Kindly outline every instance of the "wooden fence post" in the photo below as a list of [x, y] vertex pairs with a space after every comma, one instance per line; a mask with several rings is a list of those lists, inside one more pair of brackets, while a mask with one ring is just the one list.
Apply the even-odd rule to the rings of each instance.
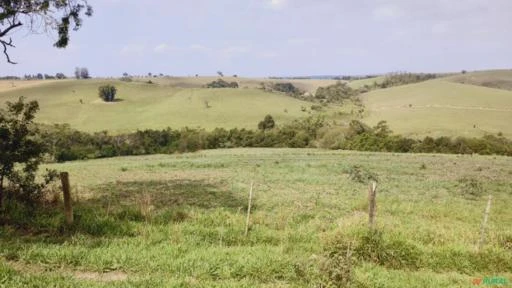
[[69, 173], [67, 172], [61, 172], [60, 174], [60, 178], [61, 180], [64, 199], [64, 203], [66, 222], [69, 226], [73, 224], [73, 212], [71, 200], [70, 190]]
[[250, 217], [252, 201], [253, 191], [253, 186], [254, 182], [252, 181], [251, 183], [249, 197], [248, 203], [247, 216], [246, 220], [245, 235], [246, 237], [248, 234], [249, 227], [250, 221]]
[[376, 204], [376, 193], [377, 191], [376, 182], [372, 182], [369, 187], [368, 202], [369, 200], [369, 225], [370, 229], [374, 229], [375, 224]]
[[482, 223], [480, 233], [480, 239], [478, 247], [479, 251], [482, 250], [483, 247], [485, 243], [485, 232], [491, 207], [492, 195], [489, 195], [486, 208], [484, 214], [483, 222]]

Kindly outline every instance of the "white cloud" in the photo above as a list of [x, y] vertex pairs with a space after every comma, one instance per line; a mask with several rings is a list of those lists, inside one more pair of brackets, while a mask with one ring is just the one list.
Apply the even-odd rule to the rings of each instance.
[[287, 3], [287, 0], [270, 0], [268, 3], [270, 7], [271, 8], [277, 10], [281, 9], [285, 7]]
[[314, 38], [303, 37], [299, 37], [297, 38], [293, 38], [287, 39], [287, 43], [290, 45], [303, 45], [311, 43], [313, 43], [316, 41], [318, 41], [318, 39]]
[[163, 43], [158, 45], [153, 49], [155, 53], [163, 53], [167, 52], [170, 48], [168, 44]]
[[212, 50], [208, 47], [204, 46], [200, 44], [193, 44], [189, 46], [190, 49], [194, 51], [201, 52], [208, 52]]
[[143, 53], [145, 49], [145, 45], [141, 44], [128, 44], [124, 46], [123, 46], [120, 52], [120, 54], [124, 56], [136, 54], [141, 54]]
[[245, 54], [249, 52], [250, 52], [251, 48], [248, 46], [230, 46], [228, 47], [223, 49], [222, 52], [225, 56], [229, 57], [236, 56], [241, 54]]
[[372, 15], [375, 20], [381, 21], [390, 20], [394, 20], [400, 18], [405, 15], [404, 14], [404, 9], [403, 11], [400, 7], [393, 5], [384, 5], [376, 7], [372, 12]]
[[273, 51], [265, 51], [261, 53], [258, 55], [262, 58], [268, 59], [278, 57], [278, 53], [277, 53]]

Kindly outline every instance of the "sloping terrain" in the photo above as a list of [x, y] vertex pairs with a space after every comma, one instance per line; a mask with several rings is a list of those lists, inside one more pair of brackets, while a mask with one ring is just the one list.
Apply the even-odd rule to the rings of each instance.
[[[45, 123], [68, 123], [74, 128], [89, 132], [106, 130], [114, 132], [123, 132], [149, 128], [158, 129], [162, 128], [201, 127], [207, 129], [219, 127], [230, 128], [255, 128], [265, 115], [271, 114], [278, 123], [284, 123], [310, 114], [302, 111], [302, 107], [310, 107], [311, 103], [298, 100], [284, 95], [268, 93], [258, 89], [214, 89], [173, 87], [169, 85], [149, 84], [141, 82], [124, 82], [116, 80], [68, 80], [41, 82], [36, 85], [6, 90], [0, 93], [0, 103], [16, 100], [20, 96], [25, 96], [27, 100], [38, 100], [41, 108], [36, 120]], [[115, 84], [118, 90], [116, 103], [105, 103], [98, 96], [98, 87], [110, 83]], [[32, 83], [29, 81], [18, 81], [17, 83]]]
[[447, 80], [455, 82], [464, 84], [468, 84], [486, 87], [490, 88], [494, 88], [508, 90], [512, 90], [512, 70], [490, 70], [488, 71], [483, 71], [471, 72], [463, 74], [459, 74], [454, 76], [448, 77]]
[[420, 83], [377, 90], [363, 95], [363, 99], [367, 109], [367, 115], [364, 120], [371, 124], [375, 124], [381, 120], [386, 120], [394, 131], [408, 136], [421, 137], [428, 135], [433, 136], [481, 136], [489, 133], [494, 134], [501, 132], [508, 137], [512, 137], [512, 91], [494, 89], [450, 82], [442, 79], [438, 79]]

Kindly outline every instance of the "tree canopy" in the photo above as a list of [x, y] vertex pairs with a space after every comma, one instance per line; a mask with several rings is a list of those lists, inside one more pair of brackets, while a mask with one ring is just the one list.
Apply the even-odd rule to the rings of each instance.
[[36, 33], [50, 31], [56, 31], [58, 36], [54, 46], [58, 48], [66, 48], [70, 40], [69, 31], [71, 27], [75, 31], [81, 28], [83, 20], [83, 15], [88, 16], [92, 16], [93, 10], [86, 0], [0, 0], [0, 44], [7, 62], [13, 64], [17, 64], [10, 57], [8, 52], [9, 48], [14, 48], [15, 46], [10, 36], [17, 29], [24, 26], [31, 32]]

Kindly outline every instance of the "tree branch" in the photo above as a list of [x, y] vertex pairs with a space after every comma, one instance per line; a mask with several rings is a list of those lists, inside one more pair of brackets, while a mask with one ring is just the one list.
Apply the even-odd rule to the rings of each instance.
[[20, 22], [16, 23], [15, 23], [6, 28], [5, 30], [1, 31], [0, 32], [0, 38], [6, 36], [10, 31], [11, 30], [18, 27], [24, 25]]
[[1, 43], [4, 49], [3, 52], [6, 58], [8, 63], [13, 64], [18, 64], [15, 62], [11, 61], [9, 54], [7, 53], [8, 47], [15, 47], [12, 43], [12, 39], [9, 39], [9, 42], [7, 42], [3, 40], [0, 39], [0, 45]]

